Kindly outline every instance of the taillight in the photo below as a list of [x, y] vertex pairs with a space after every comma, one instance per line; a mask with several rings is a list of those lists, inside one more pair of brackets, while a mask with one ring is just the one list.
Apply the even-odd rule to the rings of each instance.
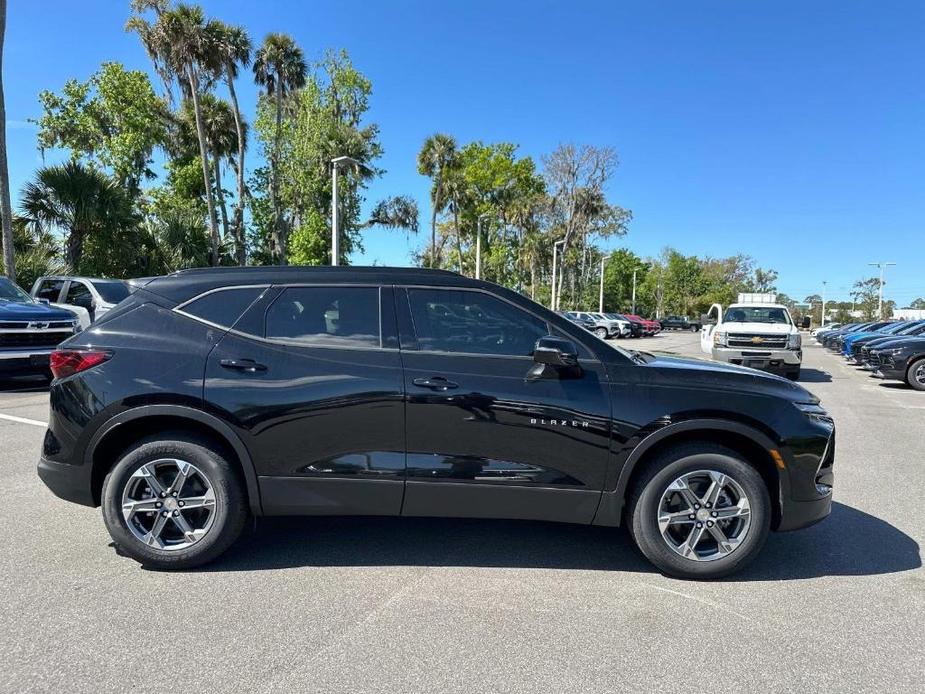
[[55, 378], [63, 378], [86, 370], [102, 363], [111, 357], [111, 352], [88, 350], [55, 350], [50, 354], [49, 366]]

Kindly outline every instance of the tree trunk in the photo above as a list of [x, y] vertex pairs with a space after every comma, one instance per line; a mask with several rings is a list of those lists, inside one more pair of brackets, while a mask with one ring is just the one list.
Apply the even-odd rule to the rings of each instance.
[[535, 259], [531, 259], [530, 268], [531, 297], [532, 300], [536, 300], [536, 266]]
[[282, 120], [282, 95], [278, 79], [275, 85], [276, 117], [276, 128], [273, 153], [271, 160], [271, 200], [274, 212], [273, 251], [279, 265], [287, 265], [286, 231], [283, 226], [282, 214], [279, 197], [279, 166]]
[[458, 256], [458, 264], [459, 272], [462, 276], [464, 274], [463, 263], [463, 259], [462, 242], [460, 232], [458, 213], [458, 206], [454, 201], [454, 234], [456, 241]]
[[245, 170], [244, 165], [245, 145], [242, 121], [233, 81], [229, 73], [228, 72], [227, 85], [232, 103], [238, 141], [237, 174], [237, 199], [234, 213], [233, 230], [235, 245], [235, 254], [238, 264], [243, 267], [246, 263], [246, 244], [244, 224], [245, 185], [244, 174]]
[[432, 216], [431, 223], [432, 231], [431, 252], [430, 267], [439, 267], [436, 258], [436, 224], [437, 212], [440, 201], [441, 183], [441, 175], [438, 171], [435, 182], [435, 193], [432, 202]]
[[200, 106], [198, 91], [198, 80], [191, 64], [187, 64], [186, 69], [191, 90], [202, 168], [210, 227], [211, 245], [211, 264], [216, 267], [219, 263], [219, 237], [218, 224], [212, 192], [211, 178], [209, 168], [209, 159], [206, 139]]
[[221, 177], [220, 158], [214, 150], [212, 154], [213, 158], [216, 194], [218, 197], [219, 209], [221, 216], [223, 231], [223, 239], [227, 241], [229, 234], [229, 225], [226, 202], [224, 192], [222, 188]]
[[66, 242], [65, 258], [68, 274], [79, 274], [79, 264], [82, 256], [83, 236], [83, 231], [78, 229], [71, 229]]
[[13, 243], [12, 210], [10, 197], [6, 139], [6, 125], [5, 102], [2, 78], [2, 59], [7, 9], [7, 0], [0, 0], [0, 217], [2, 217], [2, 238], [3, 258], [5, 274], [10, 280], [15, 282], [16, 275]]

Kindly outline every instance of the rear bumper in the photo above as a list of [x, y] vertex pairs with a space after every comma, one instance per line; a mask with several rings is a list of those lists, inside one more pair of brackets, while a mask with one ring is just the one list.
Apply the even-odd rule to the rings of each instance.
[[54, 351], [54, 347], [46, 348], [18, 349], [0, 350], [0, 373], [8, 374], [15, 373], [34, 373], [47, 371], [49, 367], [49, 356]]
[[93, 507], [97, 505], [93, 496], [91, 488], [90, 471], [88, 467], [83, 465], [73, 465], [51, 461], [43, 457], [39, 461], [37, 471], [40, 478], [55, 495], [62, 499], [83, 505]]

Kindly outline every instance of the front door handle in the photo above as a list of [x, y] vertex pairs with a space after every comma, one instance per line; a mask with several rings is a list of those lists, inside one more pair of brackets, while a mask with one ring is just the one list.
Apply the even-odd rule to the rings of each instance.
[[250, 359], [222, 359], [219, 364], [225, 368], [252, 373], [267, 370], [267, 366]]
[[458, 388], [458, 384], [450, 381], [441, 376], [434, 376], [430, 378], [418, 378], [413, 380], [412, 383], [416, 386], [439, 391], [444, 391]]

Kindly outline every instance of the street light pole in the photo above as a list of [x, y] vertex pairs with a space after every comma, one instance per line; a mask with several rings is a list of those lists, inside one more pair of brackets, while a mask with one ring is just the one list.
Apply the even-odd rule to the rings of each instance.
[[821, 327], [825, 327], [825, 317], [826, 295], [827, 281], [822, 281], [823, 287], [822, 304], [821, 313]]
[[633, 272], [632, 300], [632, 312], [635, 316], [636, 312], [636, 291], [637, 273], [637, 269], [634, 269]]
[[481, 227], [482, 219], [491, 216], [486, 213], [481, 215], [477, 219], [477, 228], [476, 251], [476, 256], [475, 279], [480, 279], [481, 269]]
[[555, 241], [554, 243], [552, 278], [552, 283], [551, 287], [552, 291], [551, 304], [551, 309], [555, 311], [558, 307], [557, 296], [557, 271], [558, 273], [557, 264], [557, 254], [559, 245], [564, 244], [565, 240]]
[[896, 262], [879, 262], [875, 263], [869, 263], [869, 265], [878, 267], [880, 271], [879, 284], [878, 315], [879, 320], [883, 320], [883, 297], [884, 275], [884, 268], [887, 266], [895, 266]]
[[340, 156], [331, 160], [332, 168], [332, 223], [331, 266], [339, 266], [340, 241], [339, 226], [339, 208], [338, 185], [338, 171], [341, 164], [351, 164], [357, 167], [361, 166], [360, 162], [348, 156]]
[[605, 261], [609, 259], [612, 255], [606, 255], [601, 258], [600, 284], [599, 293], [599, 312], [603, 314], [604, 300], [604, 267]]

